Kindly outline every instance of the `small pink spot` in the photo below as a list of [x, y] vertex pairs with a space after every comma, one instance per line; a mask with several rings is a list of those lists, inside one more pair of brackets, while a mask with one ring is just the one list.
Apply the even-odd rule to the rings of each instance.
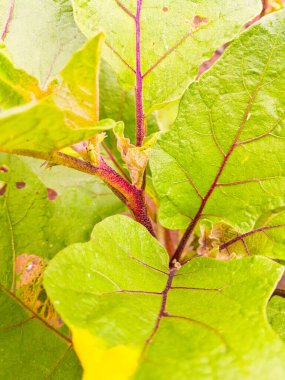
[[197, 29], [200, 25], [204, 23], [204, 24], [208, 23], [208, 18], [199, 16], [198, 15], [194, 17], [193, 22], [195, 28]]
[[3, 166], [0, 167], [0, 172], [8, 172], [8, 168], [7, 167], [3, 165]]
[[168, 13], [169, 8], [166, 6], [165, 5], [162, 9], [162, 11], [166, 13], [167, 11]]
[[50, 188], [47, 188], [47, 193], [49, 201], [50, 200], [55, 200], [58, 196], [57, 192], [54, 190]]
[[7, 184], [3, 184], [2, 186], [0, 182], [0, 197], [1, 195], [2, 197], [5, 193], [7, 188]]
[[16, 188], [18, 189], [22, 189], [26, 187], [26, 183], [24, 182], [16, 182]]

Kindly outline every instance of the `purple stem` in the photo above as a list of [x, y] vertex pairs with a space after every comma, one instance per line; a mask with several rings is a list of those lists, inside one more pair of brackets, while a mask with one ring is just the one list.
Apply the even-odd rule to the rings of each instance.
[[137, 222], [145, 226], [154, 237], [155, 233], [152, 224], [148, 215], [146, 205], [144, 200], [143, 191], [130, 183], [114, 170], [101, 158], [101, 162], [98, 167], [84, 161], [60, 152], [58, 152], [52, 157], [51, 161], [58, 164], [62, 165], [93, 175], [99, 176], [110, 188], [129, 208]]
[[140, 18], [142, 3], [143, 0], [137, 0], [137, 8], [135, 20], [136, 28], [136, 86], [135, 90], [136, 98], [136, 146], [141, 146], [142, 145], [145, 133], [144, 117], [143, 104], [143, 87], [142, 83], [143, 81], [143, 77], [141, 69], [141, 31]]
[[8, 33], [9, 28], [13, 15], [14, 8], [15, 4], [15, 0], [11, 0], [11, 5], [10, 5], [8, 17], [6, 23], [4, 27], [4, 31], [3, 31], [1, 36], [1, 40], [4, 41]]

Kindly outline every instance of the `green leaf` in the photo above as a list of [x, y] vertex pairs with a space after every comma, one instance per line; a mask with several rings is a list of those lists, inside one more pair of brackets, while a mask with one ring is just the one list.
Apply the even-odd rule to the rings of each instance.
[[33, 77], [28, 74], [23, 70], [15, 68], [13, 64], [9, 58], [6, 50], [3, 45], [0, 44], [0, 109], [6, 109], [23, 104], [24, 104], [41, 97], [43, 93], [39, 87], [37, 80]]
[[46, 322], [36, 315], [28, 308], [13, 294], [3, 288], [0, 283], [0, 353], [1, 378], [6, 380], [23, 379], [47, 379], [58, 380], [66, 378], [73, 380], [78, 380], [81, 376], [81, 367], [74, 353], [71, 340], [63, 335], [59, 332], [46, 324]]
[[56, 76], [64, 65], [66, 64], [72, 53], [84, 43], [85, 39], [74, 22], [70, 0], [61, 0], [57, 1], [51, 0], [31, 0], [28, 2], [24, 0], [0, 0], [0, 36], [5, 42], [15, 64], [40, 80], [43, 89], [50, 79]]
[[[221, 45], [235, 37], [244, 23], [257, 14], [261, 9], [261, 3], [257, 0], [240, 0], [233, 2], [222, 0], [214, 2], [207, 2], [200, 0], [194, 2], [184, 1], [177, 2], [169, 0], [165, 1], [159, 0], [154, 4], [152, 0], [137, 1], [129, 0], [92, 0], [87, 2], [83, 0], [74, 0], [73, 4], [76, 20], [80, 28], [87, 37], [91, 36], [97, 31], [103, 29], [106, 34], [106, 45], [104, 51], [104, 57], [116, 72], [124, 88], [128, 90], [134, 87], [135, 81], [136, 60], [139, 50], [136, 46], [136, 35], [139, 36], [138, 29], [141, 29], [140, 47], [141, 59], [141, 70], [144, 77], [143, 82], [144, 109], [147, 113], [164, 103], [179, 98], [185, 89], [198, 73], [199, 66]], [[142, 4], [141, 16], [135, 20], [136, 4]]]
[[97, 178], [81, 172], [59, 166], [52, 167], [50, 170], [43, 170], [39, 161], [29, 158], [21, 158], [37, 176], [38, 178], [47, 188], [55, 191], [57, 195], [56, 199], [52, 202], [53, 206], [53, 213], [50, 218], [49, 239], [52, 245], [50, 254], [54, 254], [64, 247], [76, 242], [88, 241], [90, 237], [94, 225], [111, 215], [122, 212], [126, 209], [123, 204], [102, 181]]
[[168, 256], [164, 249], [141, 225], [124, 216], [116, 216], [107, 219], [95, 226], [90, 243], [72, 245], [59, 253], [51, 262], [45, 274], [45, 287], [55, 306], [72, 331], [75, 348], [85, 370], [84, 379], [110, 379], [115, 372], [119, 379], [157, 380], [164, 379], [195, 380], [208, 378], [229, 379], [282, 379], [285, 375], [285, 362], [284, 345], [269, 326], [265, 314], [266, 303], [284, 270], [281, 266], [265, 258], [255, 257], [225, 262], [204, 258], [192, 260], [182, 267], [168, 270]]
[[268, 320], [272, 327], [284, 342], [285, 340], [285, 299], [281, 297], [275, 296], [270, 300], [270, 301], [267, 308], [267, 312]]
[[0, 151], [10, 153], [22, 153], [33, 156], [46, 159], [54, 152], [64, 147], [91, 137], [95, 134], [114, 127], [114, 122], [110, 120], [103, 120], [98, 123], [98, 75], [100, 52], [103, 36], [99, 33], [78, 50], [73, 56], [61, 73], [63, 82], [52, 90], [52, 94], [47, 93], [45, 98], [35, 103], [31, 102], [26, 105], [13, 108], [1, 114], [0, 119], [1, 134], [0, 139]]
[[[285, 101], [282, 93], [285, 87], [285, 74], [282, 63], [285, 59], [285, 12], [281, 11], [268, 16], [245, 32], [231, 44], [222, 57], [198, 82], [191, 85], [186, 92], [180, 104], [178, 117], [171, 131], [161, 135], [151, 160], [151, 166], [155, 188], [160, 198], [160, 220], [163, 225], [170, 228], [185, 228], [194, 219], [193, 225], [202, 218], [206, 217], [216, 221], [224, 221], [230, 224], [241, 233], [246, 233], [255, 228], [272, 224], [267, 214], [272, 214], [277, 224], [281, 223], [282, 215], [277, 211], [284, 206], [285, 176], [284, 121]], [[261, 254], [285, 257], [279, 246], [273, 253], [269, 251], [260, 251]], [[284, 244], [284, 229], [279, 234], [279, 243]]]
[[[285, 237], [284, 233], [285, 223], [284, 225], [285, 217], [285, 211], [284, 207], [282, 207], [271, 211], [261, 216], [256, 222], [251, 234], [243, 238], [243, 242], [239, 241], [240, 247], [244, 250], [246, 245], [247, 249], [250, 254], [259, 254], [260, 251], [264, 252], [264, 254], [273, 258], [285, 258]], [[236, 250], [236, 244], [232, 245], [232, 250]]]
[[[103, 41], [103, 34], [99, 33], [86, 42], [80, 49], [75, 52], [60, 74], [63, 80], [63, 82], [59, 91], [55, 93], [56, 103], [62, 108], [69, 111], [72, 115], [71, 118], [77, 120], [76, 127], [80, 126], [79, 118], [83, 118], [83, 125], [93, 124], [99, 120], [99, 67], [101, 52], [101, 48]], [[78, 117], [75, 119], [74, 114]]]
[[[35, 254], [46, 259], [50, 259], [61, 249], [73, 243], [87, 241], [95, 224], [106, 217], [123, 210], [122, 204], [104, 184], [100, 183], [98, 179], [70, 169], [59, 167], [54, 167], [50, 170], [45, 170], [40, 167], [41, 162], [31, 159], [23, 159], [8, 155], [0, 154], [0, 263], [0, 282], [9, 289], [15, 287], [15, 264], [17, 256], [24, 254]], [[56, 196], [55, 200], [48, 200], [48, 189]]]
[[[120, 85], [114, 72], [109, 64], [104, 60], [102, 60], [100, 70], [100, 119], [109, 118], [118, 121], [123, 121], [125, 125], [127, 135], [134, 144], [135, 140], [135, 131], [136, 127], [135, 116], [135, 104], [133, 91], [125, 91]], [[110, 145], [111, 149], [113, 147], [112, 151], [116, 150], [116, 142], [114, 138], [112, 140], [113, 144]]]
[[[43, 302], [43, 292], [39, 292], [44, 262], [53, 257], [56, 252], [74, 242], [87, 241], [95, 224], [106, 217], [122, 210], [122, 204], [106, 186], [93, 177], [67, 168], [57, 167], [47, 170], [40, 167], [41, 161], [1, 154], [0, 161], [0, 326], [1, 376], [6, 379], [17, 379], [21, 370], [21, 379], [61, 379], [65, 378], [77, 380], [81, 377], [81, 369], [72, 348], [72, 343], [58, 323], [54, 326], [58, 319], [51, 306]], [[25, 265], [21, 280], [19, 274], [23, 260]], [[31, 280], [34, 271], [37, 283]], [[52, 197], [48, 198], [48, 194], [53, 195], [56, 199]]]

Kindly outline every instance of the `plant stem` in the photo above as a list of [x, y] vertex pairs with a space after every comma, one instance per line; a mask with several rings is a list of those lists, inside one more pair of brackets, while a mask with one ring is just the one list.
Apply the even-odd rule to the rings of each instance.
[[136, 104], [136, 145], [141, 147], [145, 134], [145, 118], [143, 108], [143, 88], [142, 81], [143, 83], [143, 78], [141, 70], [141, 32], [140, 17], [142, 4], [142, 0], [137, 0], [137, 8], [135, 20], [136, 30], [136, 86], [135, 90]]
[[111, 160], [123, 176], [126, 180], [130, 180], [129, 179], [127, 175], [118, 161], [112, 152], [109, 148], [106, 143], [102, 142], [102, 145], [106, 151], [109, 156]]
[[110, 188], [114, 193], [117, 196], [126, 204], [134, 216], [134, 217], [140, 224], [144, 225], [153, 236], [155, 235], [151, 222], [148, 216], [147, 210], [142, 190], [131, 184], [114, 170], [101, 158], [101, 162], [99, 166], [95, 166], [80, 159], [59, 152], [54, 154], [51, 160], [52, 163], [58, 164], [93, 175], [100, 177]]

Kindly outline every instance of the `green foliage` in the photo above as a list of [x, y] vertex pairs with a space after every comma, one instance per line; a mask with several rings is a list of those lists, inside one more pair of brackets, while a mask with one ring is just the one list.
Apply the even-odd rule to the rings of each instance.
[[[0, 139], [0, 151], [12, 153], [22, 153], [41, 158], [48, 158], [57, 150], [90, 137], [99, 132], [112, 128], [115, 124], [110, 120], [98, 122], [98, 83], [100, 49], [103, 36], [98, 34], [84, 45], [81, 49], [76, 52], [61, 73], [62, 79], [62, 84], [53, 84], [49, 90], [44, 94], [42, 99], [35, 103], [31, 102], [21, 107], [16, 107], [1, 114], [0, 119], [1, 134]], [[4, 87], [1, 96], [5, 99], [8, 94]], [[15, 75], [19, 70], [15, 69], [11, 71]], [[7, 65], [7, 70], [11, 67]]]
[[[285, 11], [276, 12], [250, 27], [243, 25], [261, 11], [261, 0], [214, 1], [128, 0], [62, 0], [25, 1], [0, 0], [0, 249], [0, 379], [83, 380], [211, 380], [216, 379], [239, 380], [283, 380], [285, 376], [284, 331], [284, 299], [273, 295], [285, 293], [278, 289], [285, 268], [275, 262], [285, 258], [285, 188], [284, 111]], [[223, 55], [208, 72], [201, 74], [224, 51]], [[15, 157], [10, 153], [42, 159], [46, 162], [27, 157]], [[213, 60], [200, 65], [214, 53]], [[129, 215], [114, 215], [129, 210]]]
[[[88, 241], [94, 225], [106, 217], [122, 210], [121, 202], [114, 197], [108, 188], [97, 180], [84, 174], [75, 172], [57, 166], [49, 170], [40, 167], [41, 163], [30, 159], [29, 161], [7, 155], [0, 154], [0, 186], [2, 190], [0, 198], [0, 259], [1, 263], [0, 272], [0, 283], [9, 289], [14, 287], [15, 277], [15, 261], [17, 256], [24, 253], [33, 254], [49, 259], [62, 248], [79, 241]], [[52, 201], [48, 199], [48, 189], [54, 190], [58, 197]], [[80, 190], [76, 189], [80, 183]], [[30, 168], [33, 168], [36, 174]]]
[[84, 44], [85, 39], [76, 26], [73, 17], [71, 4], [70, 0], [61, 0], [57, 1], [53, 0], [29, 0], [29, 2], [22, 0], [13, 1], [7, 0], [0, 0], [0, 32], [5, 43], [16, 65], [22, 68], [38, 79], [44, 88], [52, 77], [57, 76], [61, 69], [67, 62], [74, 51]]
[[14, 67], [8, 56], [4, 45], [0, 45], [0, 109], [6, 109], [23, 104], [30, 102], [35, 99], [39, 98], [43, 94], [39, 87], [37, 80], [28, 74], [23, 70], [18, 69]]
[[[245, 1], [241, 0], [231, 2], [222, 0], [209, 2], [199, 0], [194, 2], [184, 1], [176, 2], [171, 0], [161, 1], [144, 0], [142, 4], [141, 19], [141, 69], [144, 76], [144, 108], [147, 113], [166, 102], [179, 98], [189, 83], [195, 79], [199, 67], [206, 59], [210, 58], [215, 49], [232, 39], [247, 20], [257, 14], [260, 9], [260, 2], [256, 0]], [[73, 0], [76, 21], [83, 33], [89, 38], [97, 31], [103, 29], [106, 34], [106, 45], [103, 53], [104, 57], [116, 72], [124, 88], [129, 89], [133, 88], [135, 83], [136, 55], [136, 39], [135, 26], [136, 2], [129, 0], [124, 1], [104, 0], [92, 0], [87, 2], [82, 0]]]
[[1, 379], [10, 380], [19, 379], [23, 380], [30, 379], [46, 379], [59, 380], [67, 377], [70, 380], [78, 380], [81, 376], [81, 370], [80, 365], [73, 350], [71, 340], [58, 332], [54, 329], [48, 327], [44, 321], [36, 316], [31, 310], [26, 307], [11, 293], [4, 289], [0, 286], [0, 304], [1, 308], [0, 319], [0, 347], [1, 355], [0, 359], [1, 371]]
[[[85, 368], [87, 378], [95, 377], [96, 372], [91, 372], [90, 362], [96, 361], [97, 350], [106, 351], [103, 362], [96, 364], [101, 367], [112, 366], [112, 350], [121, 347], [131, 350], [135, 353], [134, 371], [129, 378], [136, 379], [203, 379], [210, 374], [210, 378], [243, 379], [257, 379], [282, 378], [285, 374], [284, 355], [280, 339], [272, 332], [265, 318], [265, 307], [267, 300], [283, 272], [283, 268], [266, 259], [253, 257], [248, 259], [222, 262], [204, 258], [191, 261], [178, 270], [174, 268], [168, 271], [168, 256], [156, 240], [140, 225], [128, 218], [119, 216], [107, 219], [96, 226], [90, 242], [68, 247], [53, 259], [45, 274], [45, 286], [53, 302], [73, 332], [75, 348]], [[86, 351], [86, 337], [95, 343]], [[121, 351], [122, 368], [127, 359]], [[270, 353], [266, 350], [270, 344]], [[64, 270], [68, 265], [69, 271]]]
[[[284, 220], [284, 215], [279, 215], [284, 205], [285, 177], [284, 164], [285, 160], [284, 139], [284, 97], [280, 96], [285, 86], [285, 78], [283, 66], [279, 63], [285, 59], [285, 31], [284, 27], [285, 13], [282, 11], [266, 18], [256, 25], [250, 28], [234, 41], [214, 67], [197, 82], [191, 85], [186, 92], [180, 104], [178, 116], [172, 130], [162, 135], [152, 156], [151, 165], [154, 184], [160, 199], [160, 222], [168, 228], [185, 228], [192, 218], [197, 214], [230, 223], [242, 233], [246, 232], [257, 226], [266, 226], [273, 221], [267, 215], [273, 213], [277, 225]], [[279, 248], [272, 254], [271, 249], [263, 253], [284, 258], [284, 229], [279, 239]], [[273, 237], [279, 231], [269, 233]]]

